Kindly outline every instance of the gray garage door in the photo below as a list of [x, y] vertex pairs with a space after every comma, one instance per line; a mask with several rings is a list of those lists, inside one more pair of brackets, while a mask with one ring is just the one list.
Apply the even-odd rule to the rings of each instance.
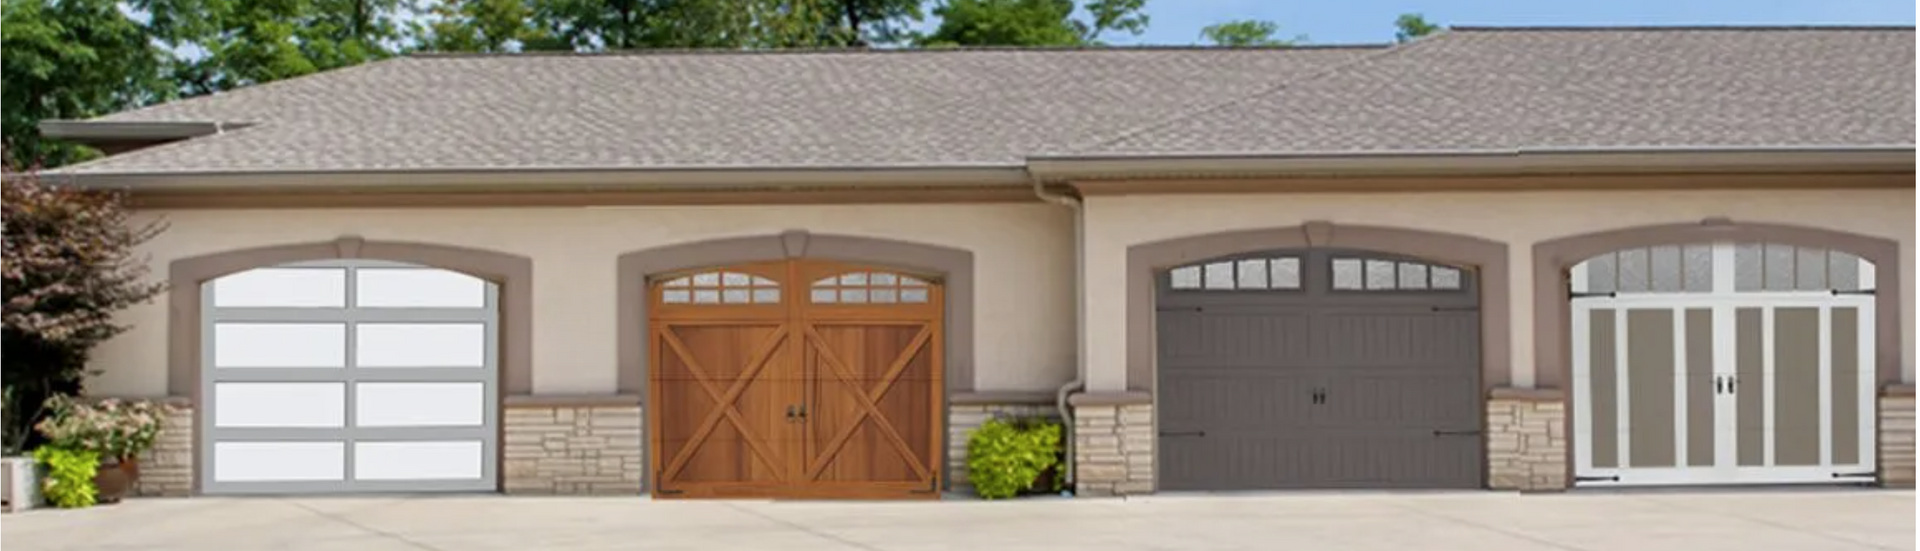
[[1160, 275], [1157, 324], [1160, 479], [1163, 490], [1233, 490], [1303, 488], [1472, 488], [1481, 486], [1478, 299], [1474, 277], [1468, 270], [1375, 253], [1319, 249], [1243, 255], [1174, 268]]
[[464, 274], [420, 266], [370, 261], [325, 261], [248, 270], [209, 281], [203, 287], [200, 477], [203, 491], [210, 494], [467, 491], [496, 489], [497, 419], [497, 290], [492, 283]]

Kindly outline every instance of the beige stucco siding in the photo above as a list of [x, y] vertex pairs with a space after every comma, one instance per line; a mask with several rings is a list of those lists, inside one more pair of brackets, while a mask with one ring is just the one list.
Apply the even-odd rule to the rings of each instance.
[[[1073, 368], [1073, 249], [1070, 211], [1041, 203], [860, 206], [756, 206], [390, 210], [188, 210], [152, 213], [165, 217], [170, 229], [144, 247], [160, 279], [174, 259], [246, 248], [332, 240], [347, 234], [371, 240], [407, 241], [477, 248], [530, 257], [533, 264], [533, 386], [539, 394], [608, 393], [615, 391], [617, 339], [633, 337], [616, 334], [615, 278], [617, 256], [634, 250], [720, 238], [765, 235], [800, 228], [814, 233], [880, 237], [964, 249], [974, 253], [975, 387], [979, 390], [1051, 390], [1072, 377]], [[120, 318], [134, 328], [100, 347], [91, 365], [102, 374], [88, 383], [93, 394], [151, 396], [167, 393], [165, 299], [127, 311]]]
[[[1110, 391], [1126, 389], [1126, 283], [1127, 249], [1132, 245], [1224, 231], [1297, 226], [1310, 221], [1394, 227], [1461, 234], [1507, 243], [1509, 252], [1512, 379], [1516, 386], [1532, 386], [1534, 371], [1532, 246], [1539, 241], [1606, 230], [1652, 225], [1697, 222], [1707, 217], [1816, 227], [1898, 240], [1901, 246], [1901, 297], [1914, 297], [1914, 189], [1889, 190], [1781, 191], [1704, 191], [1536, 192], [1397, 194], [1287, 194], [1094, 196], [1086, 200], [1086, 280], [1083, 287], [1087, 337], [1084, 343], [1090, 390]], [[1902, 341], [1902, 379], [1910, 383], [1914, 378], [1913, 302], [1903, 300], [1901, 324], [1909, 329]]]

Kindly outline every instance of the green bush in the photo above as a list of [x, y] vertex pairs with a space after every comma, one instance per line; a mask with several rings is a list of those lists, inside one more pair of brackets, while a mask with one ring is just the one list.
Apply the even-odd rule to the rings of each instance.
[[1010, 498], [1032, 488], [1039, 475], [1059, 463], [1063, 429], [1060, 424], [1048, 421], [1010, 421], [996, 418], [989, 420], [969, 435], [967, 459], [969, 478], [979, 496], [986, 499]]
[[43, 493], [49, 502], [59, 508], [83, 508], [95, 505], [97, 489], [93, 481], [101, 462], [98, 452], [51, 446], [43, 446], [34, 450], [34, 458], [47, 469], [46, 478], [43, 482]]

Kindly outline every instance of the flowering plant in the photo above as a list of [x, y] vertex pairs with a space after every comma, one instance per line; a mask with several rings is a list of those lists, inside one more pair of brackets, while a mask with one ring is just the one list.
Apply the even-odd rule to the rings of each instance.
[[134, 457], [152, 447], [173, 408], [167, 405], [143, 401], [126, 402], [116, 399], [107, 399], [90, 404], [62, 395], [48, 399], [50, 414], [35, 427], [56, 447], [96, 452], [104, 459], [124, 459]]

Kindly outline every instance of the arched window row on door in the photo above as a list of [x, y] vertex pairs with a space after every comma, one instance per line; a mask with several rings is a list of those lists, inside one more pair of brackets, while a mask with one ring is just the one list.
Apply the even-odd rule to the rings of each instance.
[[[1302, 259], [1288, 256], [1211, 262], [1174, 268], [1170, 273], [1171, 287], [1176, 290], [1226, 291], [1284, 291], [1301, 290], [1303, 283]], [[1336, 256], [1330, 259], [1331, 289], [1343, 291], [1449, 291], [1462, 289], [1462, 273], [1456, 268], [1407, 261]]]
[[669, 280], [662, 284], [661, 297], [662, 302], [672, 304], [775, 304], [781, 301], [781, 293], [778, 282], [768, 278], [742, 273], [726, 271], [713, 271], [693, 274]]
[[[1768, 243], [1703, 243], [1633, 248], [1601, 254], [1577, 264], [1573, 271], [1574, 291], [1578, 293], [1680, 293], [1834, 291], [1845, 292], [1873, 290], [1873, 264], [1859, 257], [1842, 251]], [[1731, 276], [1719, 282], [1716, 289], [1716, 278], [1723, 270]]]
[[1302, 284], [1301, 259], [1297, 257], [1271, 257], [1212, 262], [1175, 268], [1170, 272], [1172, 289], [1181, 290], [1233, 291], [1238, 290], [1299, 290]]
[[818, 304], [886, 304], [899, 303], [922, 304], [930, 301], [930, 285], [926, 280], [895, 273], [879, 271], [858, 271], [845, 273], [820, 279], [813, 283], [810, 295], [811, 302]]

